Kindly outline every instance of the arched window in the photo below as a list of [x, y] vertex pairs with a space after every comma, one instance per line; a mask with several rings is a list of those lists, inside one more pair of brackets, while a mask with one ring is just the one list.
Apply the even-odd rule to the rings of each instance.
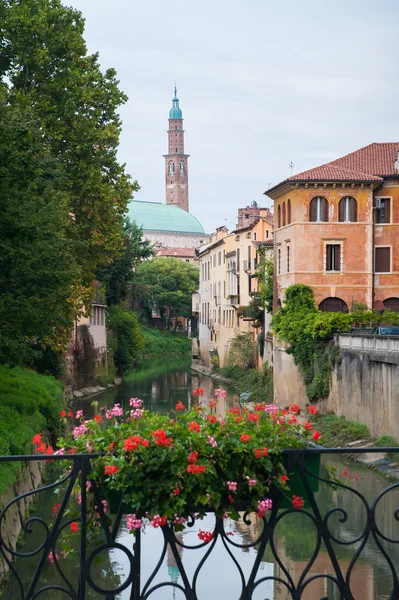
[[179, 165], [180, 169], [180, 175], [183, 175], [184, 173], [184, 161], [181, 161]]
[[346, 303], [342, 299], [335, 297], [330, 297], [325, 299], [320, 303], [318, 307], [320, 311], [327, 312], [337, 312], [348, 313], [348, 307]]
[[319, 196], [311, 199], [310, 205], [309, 220], [312, 222], [328, 222], [328, 203], [326, 198]]
[[175, 129], [177, 130], [177, 125], [175, 125]]
[[288, 199], [287, 204], [287, 224], [290, 224], [291, 222], [291, 203], [290, 199]]
[[286, 224], [286, 207], [285, 202], [283, 202], [282, 209], [282, 225], [285, 226]]
[[357, 222], [357, 202], [355, 198], [348, 196], [342, 198], [339, 202], [339, 222]]
[[169, 164], [169, 174], [174, 174], [175, 170], [175, 166], [173, 161], [170, 161]]
[[278, 205], [278, 210], [277, 227], [280, 228], [281, 226], [281, 207], [282, 206]]
[[383, 301], [384, 307], [386, 309], [388, 309], [393, 312], [399, 313], [399, 298], [393, 297], [392, 297]]

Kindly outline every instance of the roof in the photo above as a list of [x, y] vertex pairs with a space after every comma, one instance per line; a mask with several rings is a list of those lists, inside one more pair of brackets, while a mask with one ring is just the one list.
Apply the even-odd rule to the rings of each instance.
[[378, 182], [383, 181], [384, 177], [394, 176], [395, 177], [399, 176], [398, 162], [399, 154], [399, 142], [392, 142], [390, 143], [373, 143], [333, 161], [312, 169], [310, 169], [290, 177], [272, 188], [268, 192], [278, 188], [282, 183], [315, 181], [314, 182], [342, 181], [355, 182]]
[[132, 201], [129, 206], [129, 210], [128, 217], [133, 220], [146, 231], [168, 232], [181, 233], [204, 233], [204, 229], [198, 219], [188, 212], [175, 206], [152, 202], [138, 201]]
[[174, 97], [172, 100], [172, 107], [169, 112], [169, 119], [182, 119], [182, 111], [179, 106], [179, 100], [177, 97], [177, 90], [175, 86], [174, 93]]
[[157, 256], [174, 257], [191, 258], [195, 258], [195, 247], [189, 248], [183, 248], [171, 247], [169, 248], [162, 248], [157, 251]]

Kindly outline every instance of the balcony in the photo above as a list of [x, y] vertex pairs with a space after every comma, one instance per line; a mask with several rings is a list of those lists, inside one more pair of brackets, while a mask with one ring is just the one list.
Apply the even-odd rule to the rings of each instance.
[[236, 307], [240, 305], [240, 296], [237, 294], [230, 294], [227, 299], [227, 303], [228, 305]]
[[[10, 581], [4, 597], [31, 600], [42, 596], [57, 598], [63, 596], [77, 600], [91, 598], [93, 594], [112, 599], [125, 590], [126, 598], [145, 600], [152, 597], [171, 597], [175, 591], [179, 597], [194, 600], [204, 597], [201, 585], [205, 578], [209, 593], [205, 597], [214, 598], [234, 583], [234, 597], [248, 600], [259, 598], [297, 600], [388, 598], [394, 600], [399, 598], [398, 502], [399, 482], [391, 484], [381, 478], [379, 490], [371, 494], [367, 482], [347, 473], [345, 483], [332, 480], [324, 467], [318, 476], [307, 460], [320, 455], [333, 461], [342, 454], [399, 452], [399, 448], [352, 448], [286, 450], [288, 473], [296, 472], [306, 500], [302, 508], [294, 508], [281, 491], [274, 494], [271, 509], [264, 517], [243, 513], [233, 532], [227, 520], [211, 518], [212, 512], [204, 518], [206, 529], [211, 529], [206, 540], [200, 542], [195, 534], [204, 525], [193, 520], [177, 533], [167, 524], [145, 534], [127, 535], [123, 519], [124, 510], [123, 497], [119, 502], [111, 528], [108, 508], [104, 506], [101, 491], [89, 476], [97, 458], [95, 454], [52, 456], [51, 461], [66, 461], [72, 468], [62, 479], [9, 499], [0, 514], [1, 538], [0, 552], [3, 562], [10, 570]], [[33, 498], [38, 508], [28, 521], [23, 522], [23, 545], [16, 549], [5, 535], [5, 526], [9, 520], [18, 519]], [[72, 543], [76, 553], [73, 558], [64, 557], [58, 543], [62, 533], [71, 528], [71, 520], [75, 524]], [[49, 456], [0, 457], [0, 462], [44, 463]], [[104, 542], [93, 549], [87, 524], [94, 518]], [[97, 515], [85, 513], [89, 495], [94, 498]], [[52, 493], [60, 491], [55, 512]], [[171, 588], [165, 596], [159, 588]], [[18, 593], [9, 595], [10, 585]], [[350, 470], [357, 470], [356, 463], [351, 463]], [[293, 524], [296, 520], [301, 522], [300, 529]], [[53, 559], [47, 560], [52, 551]]]

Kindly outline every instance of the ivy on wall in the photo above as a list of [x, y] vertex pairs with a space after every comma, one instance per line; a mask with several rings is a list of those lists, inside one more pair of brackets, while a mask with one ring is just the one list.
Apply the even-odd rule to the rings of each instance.
[[273, 316], [272, 323], [272, 329], [279, 339], [288, 345], [287, 353], [292, 355], [295, 363], [298, 367], [306, 387], [307, 396], [311, 402], [327, 397], [330, 389], [331, 375], [332, 370], [339, 357], [339, 348], [333, 344], [334, 333], [340, 332], [349, 332], [356, 325], [374, 327], [382, 323], [393, 325], [399, 325], [399, 314], [388, 311], [366, 310], [359, 309], [347, 314], [336, 312], [323, 312], [318, 309], [315, 303], [312, 288], [303, 284], [297, 284], [287, 288], [284, 303]]

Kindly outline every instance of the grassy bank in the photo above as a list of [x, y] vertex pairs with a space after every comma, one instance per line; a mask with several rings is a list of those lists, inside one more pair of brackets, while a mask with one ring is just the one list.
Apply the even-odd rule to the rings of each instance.
[[[32, 436], [40, 432], [52, 432], [47, 434], [48, 439], [54, 443], [60, 424], [59, 413], [63, 406], [63, 385], [53, 378], [20, 368], [10, 368], [0, 365], [0, 456], [9, 455], [30, 454], [32, 450]], [[7, 464], [0, 464], [0, 496], [14, 482], [20, 467], [19, 463], [11, 463]]]
[[240, 393], [245, 392], [250, 392], [251, 394], [250, 401], [271, 403], [273, 400], [273, 376], [271, 368], [265, 363], [261, 370], [234, 366], [227, 366], [219, 369], [218, 372], [225, 377], [230, 378]]
[[184, 334], [178, 333], [174, 333], [157, 329], [152, 329], [145, 327], [141, 327], [142, 331], [144, 335], [146, 344], [145, 348], [145, 352], [147, 356], [162, 355], [172, 355], [183, 354], [188, 355], [191, 351], [191, 339], [188, 338], [186, 331]]

